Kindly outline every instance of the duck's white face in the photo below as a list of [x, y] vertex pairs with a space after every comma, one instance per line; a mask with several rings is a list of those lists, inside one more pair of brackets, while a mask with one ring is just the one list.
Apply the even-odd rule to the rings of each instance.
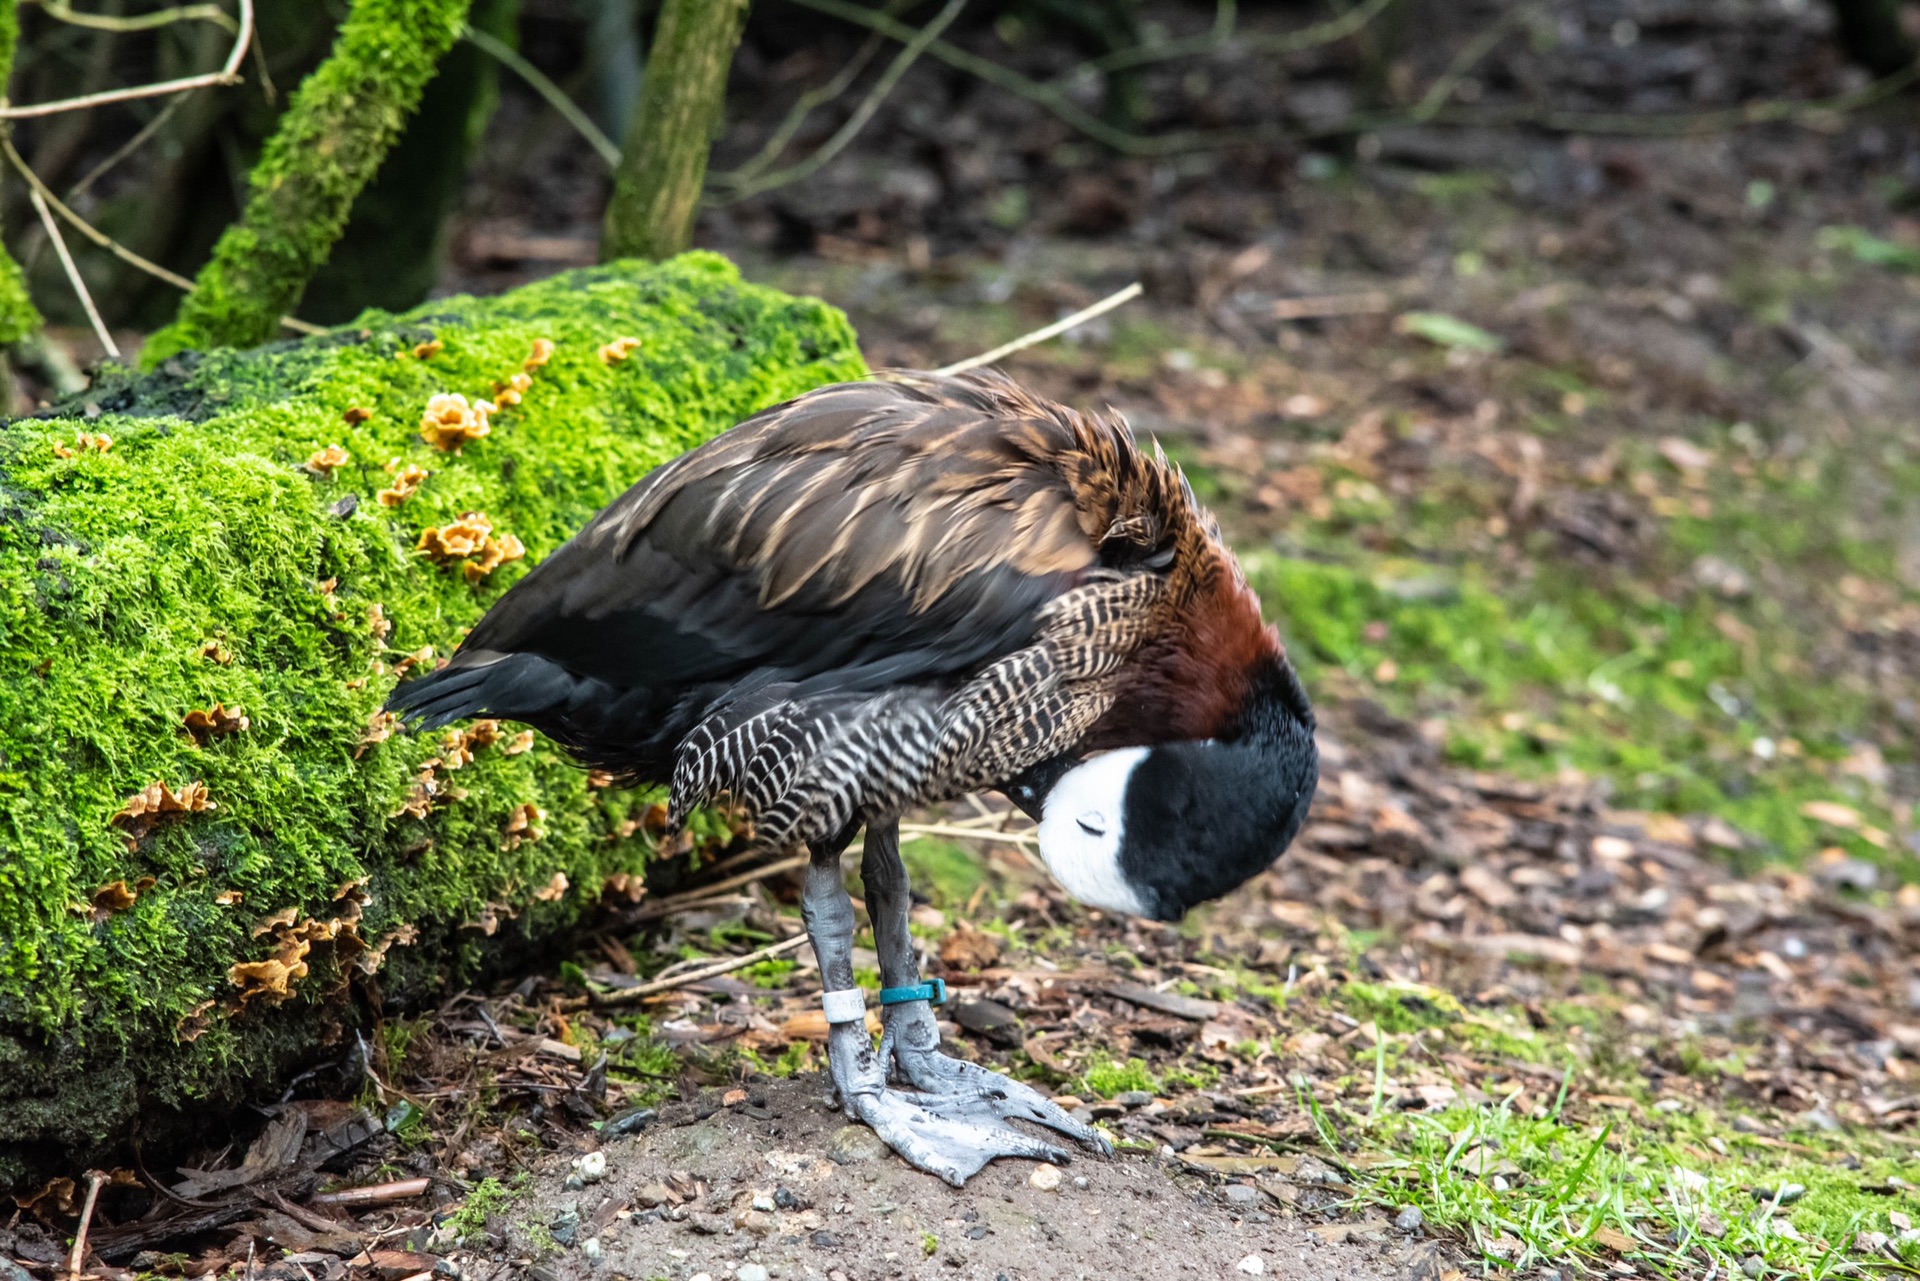
[[1146, 903], [1124, 875], [1120, 863], [1124, 834], [1127, 788], [1136, 768], [1149, 754], [1148, 748], [1129, 748], [1099, 754], [1066, 773], [1045, 796], [1039, 832], [1039, 850], [1043, 861], [1074, 899], [1093, 907], [1135, 915], [1150, 914]]

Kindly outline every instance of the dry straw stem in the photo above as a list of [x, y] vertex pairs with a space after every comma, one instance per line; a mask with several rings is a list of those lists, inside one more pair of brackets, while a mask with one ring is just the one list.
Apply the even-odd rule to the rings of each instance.
[[214, 85], [230, 85], [240, 82], [238, 68], [252, 40], [254, 25], [253, 0], [239, 0], [239, 22], [234, 45], [220, 71], [36, 104], [18, 105], [0, 105], [0, 119], [23, 119], [91, 108], [114, 103], [161, 96]]
[[774, 958], [796, 950], [808, 942], [808, 936], [804, 932], [745, 955], [725, 959], [673, 977], [661, 979], [612, 992], [594, 994], [590, 999], [595, 1006], [612, 1006], [636, 1003], [646, 997], [724, 975], [768, 959]]
[[1141, 295], [1144, 289], [1141, 283], [1135, 282], [1087, 307], [984, 353], [936, 370], [937, 375], [952, 375], [995, 363], [1006, 356], [1048, 340], [1100, 316]]
[[77, 1280], [81, 1275], [87, 1248], [87, 1238], [100, 1187], [108, 1181], [109, 1176], [97, 1170], [88, 1172], [88, 1188], [80, 1218], [79, 1226], [69, 1260], [69, 1276]]

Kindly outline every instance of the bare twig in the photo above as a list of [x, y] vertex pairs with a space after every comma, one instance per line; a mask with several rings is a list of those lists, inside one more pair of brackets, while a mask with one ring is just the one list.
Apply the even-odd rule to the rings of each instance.
[[1472, 109], [1451, 107], [1435, 115], [1433, 124], [1478, 127], [1527, 124], [1557, 132], [1654, 136], [1677, 136], [1720, 132], [1767, 123], [1816, 125], [1891, 97], [1920, 81], [1920, 63], [1877, 80], [1856, 91], [1821, 100], [1767, 99], [1750, 101], [1734, 107], [1691, 113], [1636, 114], [1572, 111], [1526, 105]]
[[0, 119], [17, 119], [38, 117], [70, 111], [83, 110], [108, 104], [160, 96], [208, 86], [236, 84], [242, 79], [237, 70], [252, 40], [254, 23], [253, 0], [238, 0], [240, 14], [235, 42], [221, 71], [108, 91], [44, 103], [21, 105], [0, 105]]
[[582, 135], [611, 169], [619, 164], [621, 149], [548, 77], [511, 47], [485, 31], [467, 25], [461, 34], [464, 39], [517, 74]]
[[902, 48], [849, 118], [819, 149], [802, 161], [770, 174], [740, 182], [721, 203], [731, 203], [807, 177], [831, 161], [859, 134], [908, 69], [958, 16], [967, 0], [948, 0], [947, 4]]
[[1105, 73], [1183, 57], [1200, 56], [1220, 51], [1231, 44], [1235, 49], [1267, 55], [1285, 55], [1329, 44], [1353, 35], [1396, 0], [1369, 0], [1332, 18], [1290, 32], [1267, 35], [1236, 34], [1236, 5], [1233, 0], [1218, 0], [1214, 27], [1203, 35], [1120, 50], [1083, 63], [1066, 74], [1066, 79], [1089, 72]]
[[192, 289], [193, 281], [153, 262], [120, 244], [89, 224], [57, 197], [27, 164], [13, 145], [10, 137], [0, 133], [0, 147], [13, 167], [29, 185], [34, 196], [48, 205], [66, 221], [90, 240], [136, 268], [183, 290]]
[[812, 111], [839, 97], [861, 73], [883, 41], [881, 34], [871, 32], [855, 53], [827, 83], [802, 94], [757, 153], [734, 170], [711, 175], [709, 180], [720, 186], [738, 186], [761, 174], [776, 161]]
[[183, 21], [207, 21], [219, 26], [230, 34], [238, 32], [236, 21], [215, 3], [192, 4], [128, 16], [93, 14], [74, 10], [68, 0], [39, 0], [41, 7], [53, 18], [67, 24], [98, 30], [120, 33], [140, 32]]
[[428, 1191], [431, 1181], [426, 1178], [416, 1178], [381, 1184], [352, 1188], [310, 1197], [310, 1204], [317, 1205], [364, 1207], [384, 1205], [420, 1196]]
[[[192, 290], [193, 281], [147, 259], [99, 231], [60, 200], [26, 163], [5, 133], [0, 131], [0, 151], [28, 184], [36, 203], [43, 202], [84, 236], [131, 266], [182, 290]], [[289, 316], [282, 316], [280, 322], [285, 328], [308, 335], [324, 333], [326, 328]]]
[[726, 959], [668, 979], [662, 979], [613, 992], [592, 994], [592, 1003], [601, 1006], [631, 1004], [656, 993], [675, 989], [723, 975], [795, 950], [808, 942], [808, 936], [804, 932], [746, 955]]
[[1512, 28], [1529, 18], [1543, 7], [1536, 2], [1518, 5], [1504, 12], [1484, 30], [1464, 45], [1409, 113], [1414, 122], [1424, 122], [1431, 119], [1440, 111], [1468, 71], [1494, 49]]
[[[1081, 132], [1122, 153], [1135, 156], [1156, 156], [1203, 149], [1240, 145], [1289, 136], [1286, 131], [1270, 128], [1186, 132], [1145, 137], [1116, 127], [1078, 105], [1060, 89], [942, 40], [933, 40], [925, 51], [947, 64], [1006, 91], [1035, 102]], [[871, 29], [902, 43], [911, 42], [919, 33], [915, 28], [874, 9], [844, 0], [793, 0], [803, 6]]]
[[66, 192], [66, 200], [76, 200], [101, 178], [153, 138], [182, 107], [191, 100], [190, 95], [184, 94], [171, 98], [154, 117], [126, 142], [99, 163]]
[[634, 919], [644, 921], [669, 915], [730, 891], [806, 865], [809, 860], [809, 855], [801, 854], [776, 861], [692, 890], [645, 903], [634, 915]]
[[1038, 835], [1032, 831], [1012, 831], [988, 828], [972, 823], [963, 822], [950, 824], [900, 824], [902, 841], [932, 837], [1021, 845], [1038, 844]]
[[1101, 315], [1141, 295], [1144, 286], [1136, 282], [1081, 310], [984, 353], [934, 371], [938, 375], [946, 376], [989, 365], [1009, 355], [1047, 340]]
[[88, 1171], [88, 1187], [75, 1240], [69, 1260], [69, 1277], [77, 1279], [81, 1274], [87, 1247], [87, 1238], [99, 1191], [109, 1178], [107, 1174], [97, 1170]]
[[37, 187], [30, 192], [30, 198], [50, 238], [69, 281], [80, 301], [95, 332], [107, 354], [116, 359], [120, 358], [121, 352], [103, 321], [69, 251], [50, 210]]

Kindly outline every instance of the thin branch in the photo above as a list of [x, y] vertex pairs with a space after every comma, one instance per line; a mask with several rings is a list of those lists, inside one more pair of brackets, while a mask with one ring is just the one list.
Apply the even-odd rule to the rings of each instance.
[[[131, 266], [184, 291], [192, 289], [194, 282], [138, 254], [95, 228], [59, 199], [25, 162], [6, 133], [0, 131], [0, 149], [17, 172], [25, 179], [37, 201], [43, 201], [84, 236]], [[279, 321], [283, 327], [303, 334], [312, 335], [326, 332], [326, 328], [284, 315]]]
[[[1074, 128], [1117, 151], [1134, 156], [1160, 156], [1177, 152], [1242, 145], [1290, 135], [1274, 129], [1203, 131], [1144, 136], [1115, 127], [1079, 106], [1059, 89], [942, 40], [930, 42], [926, 52], [953, 67], [1042, 106]], [[846, 0], [793, 0], [797, 4], [873, 30], [904, 44], [918, 36], [916, 29], [878, 11]]]
[[1694, 113], [1649, 114], [1582, 112], [1524, 105], [1478, 109], [1451, 108], [1434, 116], [1434, 124], [1470, 127], [1528, 124], [1555, 132], [1655, 136], [1675, 136], [1719, 132], [1768, 123], [1813, 124], [1866, 107], [1902, 91], [1920, 81], [1920, 63], [1873, 82], [1855, 92], [1814, 100], [1777, 99], [1753, 100], [1734, 107]]
[[1508, 10], [1462, 48], [1409, 113], [1411, 120], [1423, 123], [1433, 118], [1443, 107], [1467, 72], [1493, 50], [1514, 26], [1529, 18], [1543, 7], [1540, 3], [1525, 3]]
[[1105, 73], [1184, 57], [1208, 55], [1228, 48], [1267, 55], [1286, 55], [1333, 43], [1357, 33], [1396, 0], [1370, 0], [1339, 15], [1293, 32], [1264, 35], [1236, 34], [1236, 6], [1233, 0], [1219, 0], [1213, 29], [1203, 35], [1120, 50], [1083, 63], [1066, 74], [1065, 80], [1090, 72]]
[[771, 174], [741, 183], [721, 203], [731, 203], [807, 177], [834, 159], [862, 130], [908, 69], [958, 16], [967, 0], [949, 0], [942, 10], [905, 44], [849, 118], [831, 138], [806, 159]]
[[192, 4], [129, 16], [117, 16], [86, 13], [74, 10], [68, 0], [39, 0], [41, 7], [54, 19], [74, 26], [119, 33], [130, 33], [148, 30], [184, 21], [207, 21], [219, 26], [230, 34], [238, 32], [236, 21], [215, 3]]
[[711, 175], [710, 181], [720, 186], [738, 186], [756, 177], [773, 164], [813, 111], [839, 97], [860, 74], [885, 39], [879, 33], [871, 32], [853, 56], [826, 84], [803, 93], [757, 153], [734, 170]]
[[511, 47], [487, 32], [468, 26], [460, 32], [463, 38], [516, 73], [586, 139], [611, 170], [618, 165], [621, 153], [619, 148], [558, 85]]
[[105, 248], [130, 265], [182, 290], [189, 290], [194, 286], [191, 280], [153, 262], [120, 244], [88, 223], [57, 197], [52, 191], [25, 162], [7, 135], [0, 133], [0, 147], [13, 167], [28, 183], [34, 195], [52, 207], [62, 218], [101, 248]]
[[808, 935], [802, 932], [772, 945], [741, 956], [729, 958], [676, 976], [610, 992], [594, 992], [590, 998], [595, 1006], [610, 1006], [636, 1003], [648, 996], [705, 981], [796, 950], [808, 942]]
[[96, 182], [153, 138], [183, 106], [192, 100], [189, 94], [172, 97], [153, 118], [125, 143], [98, 164], [69, 189], [65, 198], [70, 201], [78, 199]]
[[945, 376], [960, 373], [994, 363], [1006, 356], [1045, 341], [1099, 316], [1141, 295], [1144, 286], [1136, 282], [1081, 310], [984, 353], [934, 371], [938, 375]]
[[242, 81], [237, 69], [252, 41], [254, 22], [253, 0], [238, 0], [240, 15], [235, 42], [221, 71], [48, 102], [21, 106], [0, 105], [0, 119], [32, 118], [115, 103], [160, 96], [213, 85], [231, 85]]
[[75, 292], [81, 302], [90, 322], [107, 354], [116, 359], [121, 358], [121, 353], [104, 323], [69, 252], [53, 216], [39, 190], [35, 188], [30, 193], [30, 198], [55, 248], [60, 261]]
[[809, 854], [800, 854], [776, 861], [685, 892], [648, 902], [634, 913], [634, 919], [641, 922], [668, 915], [692, 905], [784, 872], [804, 867], [809, 861]]

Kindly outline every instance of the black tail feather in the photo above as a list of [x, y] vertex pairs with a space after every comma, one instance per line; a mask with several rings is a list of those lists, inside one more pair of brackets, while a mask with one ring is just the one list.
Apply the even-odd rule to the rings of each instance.
[[482, 653], [396, 687], [384, 706], [422, 729], [431, 730], [468, 716], [484, 715], [536, 723], [581, 703], [589, 692], [583, 687], [600, 683], [576, 676], [552, 661], [530, 653], [494, 655]]

